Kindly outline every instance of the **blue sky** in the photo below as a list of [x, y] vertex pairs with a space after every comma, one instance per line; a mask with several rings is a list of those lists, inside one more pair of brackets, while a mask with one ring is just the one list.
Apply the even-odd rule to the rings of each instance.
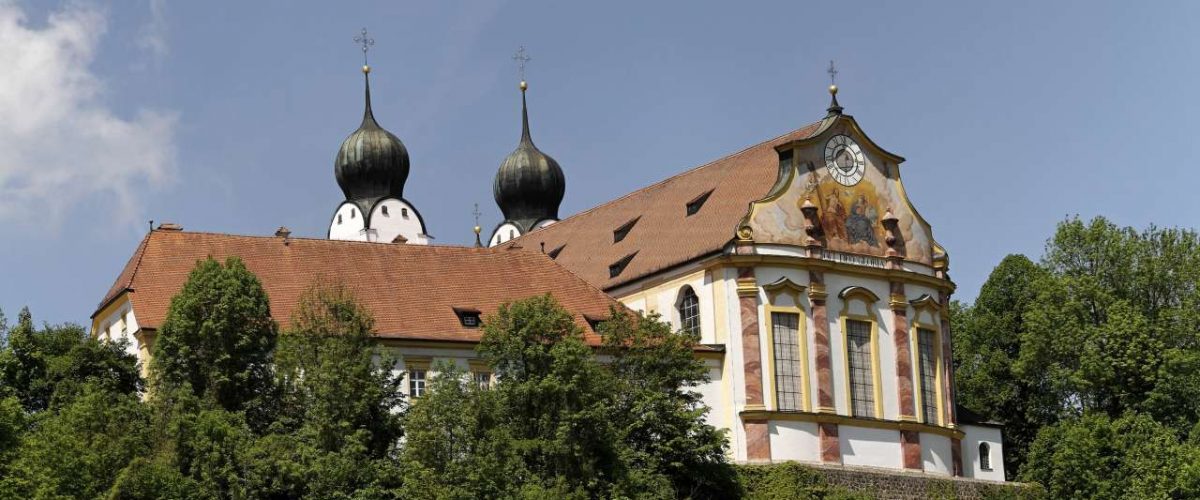
[[310, 2], [0, 1], [0, 61], [16, 60], [0, 73], [0, 306], [10, 317], [27, 304], [38, 320], [85, 322], [147, 229], [147, 220], [179, 222], [188, 230], [267, 235], [283, 224], [302, 236], [322, 237], [341, 194], [333, 178], [332, 159], [342, 139], [358, 126], [362, 110], [361, 58], [352, 38], [366, 25], [376, 41], [371, 58], [375, 116], [407, 144], [413, 163], [406, 191], [440, 245], [472, 242], [472, 204], [479, 203], [485, 228], [500, 220], [491, 195], [491, 178], [519, 137], [519, 97], [511, 55], [520, 44], [528, 48], [531, 120], [536, 144], [562, 164], [568, 183], [562, 214], [571, 214], [821, 118], [827, 105], [828, 60], [837, 59], [841, 103], [880, 145], [907, 158], [901, 169], [908, 193], [949, 253], [959, 299], [971, 299], [994, 265], [1007, 253], [1040, 254], [1056, 223], [1071, 215], [1104, 215], [1123, 225], [1195, 226], [1200, 207], [1197, 185], [1200, 38], [1194, 32], [1200, 4], [1180, 2], [760, 2]]

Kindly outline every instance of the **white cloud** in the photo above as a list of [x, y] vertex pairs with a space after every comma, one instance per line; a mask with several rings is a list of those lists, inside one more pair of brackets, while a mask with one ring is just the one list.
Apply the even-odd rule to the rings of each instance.
[[23, 9], [11, 1], [0, 0], [0, 59], [5, 65], [0, 71], [0, 221], [24, 222], [42, 227], [57, 226], [81, 201], [100, 201], [99, 208], [113, 211], [113, 222], [132, 223], [137, 219], [138, 203], [144, 189], [164, 185], [174, 167], [175, 114], [141, 108], [131, 117], [119, 117], [105, 101], [104, 82], [89, 70], [107, 23], [103, 11], [75, 1], [50, 14], [44, 26], [32, 28]]
[[167, 25], [165, 13], [166, 0], [148, 0], [150, 20], [140, 28], [136, 43], [139, 48], [149, 53], [155, 62], [159, 62], [167, 56], [169, 47], [167, 41]]

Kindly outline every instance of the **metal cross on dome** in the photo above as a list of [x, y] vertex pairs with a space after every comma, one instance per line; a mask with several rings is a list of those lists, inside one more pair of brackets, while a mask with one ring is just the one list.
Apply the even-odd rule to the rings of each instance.
[[369, 50], [375, 43], [374, 39], [370, 37], [366, 28], [364, 27], [359, 35], [354, 38], [354, 43], [361, 45], [364, 61], [364, 66], [367, 66], [367, 54]]
[[474, 208], [472, 213], [474, 217], [476, 226], [479, 226], [479, 220], [481, 215], [482, 215], [479, 209], [478, 203], [474, 203]]
[[518, 62], [519, 77], [521, 81], [525, 81], [525, 70], [527, 62], [533, 60], [526, 53], [526, 48], [522, 45], [512, 57], [512, 59]]
[[838, 72], [835, 66], [834, 60], [830, 60], [829, 68], [828, 68], [827, 72], [830, 76], [831, 80], [831, 85], [836, 85], [836, 76]]

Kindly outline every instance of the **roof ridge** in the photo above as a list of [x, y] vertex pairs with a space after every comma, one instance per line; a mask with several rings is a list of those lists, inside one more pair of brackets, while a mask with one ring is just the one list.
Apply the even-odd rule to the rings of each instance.
[[[289, 236], [285, 239], [292, 241], [302, 241], [335, 244], [348, 244], [377, 245], [381, 247], [430, 248], [461, 250], [465, 250], [482, 253], [491, 252], [490, 247], [477, 248], [472, 246], [462, 245], [437, 244], [421, 245], [406, 245], [391, 243], [362, 241], [358, 240], [340, 240], [315, 237]], [[268, 235], [224, 233], [212, 231], [169, 231], [153, 230], [154, 233], [215, 236], [233, 238], [260, 239], [284, 239], [280, 236]]]
[[[649, 185], [636, 189], [621, 196], [574, 214], [555, 223], [555, 225], [583, 216], [600, 209], [617, 203], [632, 196], [659, 186], [678, 178], [698, 171], [724, 161], [747, 153], [766, 144], [772, 143], [790, 135], [822, 123], [825, 119], [820, 119], [772, 138], [752, 145], [735, 152], [676, 174]], [[515, 241], [527, 235], [537, 232], [531, 231], [509, 241]]]

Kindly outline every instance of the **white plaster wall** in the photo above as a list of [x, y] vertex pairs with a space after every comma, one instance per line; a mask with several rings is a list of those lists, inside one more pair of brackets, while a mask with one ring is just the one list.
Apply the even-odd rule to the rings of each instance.
[[631, 309], [639, 312], [648, 313], [645, 299], [641, 297], [635, 298], [626, 298], [620, 299], [622, 303]]
[[539, 222], [534, 226], [534, 230], [540, 229], [548, 226], [553, 224], [558, 221], [554, 219], [546, 219]]
[[[148, 360], [140, 359], [140, 344], [135, 335], [139, 328], [136, 318], [129, 303], [125, 304], [109, 313], [96, 323], [97, 327], [93, 334], [95, 338], [104, 341], [118, 341], [123, 339], [128, 342], [126, 350], [129, 354], [139, 357], [139, 361], [144, 362]], [[124, 332], [122, 332], [122, 324], [124, 324]]]
[[838, 429], [840, 446], [844, 465], [851, 465], [879, 467], [898, 469], [903, 467], [899, 432], [894, 430], [859, 427], [848, 425], [839, 425]]
[[700, 393], [704, 403], [710, 408], [705, 417], [707, 423], [719, 429], [727, 429], [733, 427], [728, 418], [730, 415], [726, 410], [729, 404], [726, 398], [726, 393], [723, 383], [723, 367], [721, 361], [716, 359], [704, 359], [703, 361], [707, 369], [710, 380], [697, 386], [695, 390]]
[[[964, 425], [960, 428], [966, 433], [961, 444], [962, 448], [964, 476], [971, 478], [996, 481], [1005, 481], [1005, 474], [1004, 467], [1001, 428], [970, 425]], [[981, 468], [979, 452], [979, 445], [982, 441], [990, 445], [991, 470], [986, 471]]]
[[[846, 378], [847, 369], [846, 346], [841, 328], [841, 313], [846, 305], [837, 295], [848, 286], [858, 286], [868, 289], [881, 299], [872, 305], [871, 312], [877, 321], [880, 370], [880, 378], [884, 415], [885, 419], [894, 419], [898, 417], [898, 404], [895, 371], [895, 347], [893, 338], [890, 332], [893, 324], [887, 302], [890, 295], [890, 289], [888, 283], [882, 280], [857, 276], [851, 277], [827, 272], [824, 277], [828, 295], [827, 304], [827, 312], [831, 342], [831, 354], [835, 405], [839, 414], [850, 415], [849, 400], [849, 387]], [[863, 314], [867, 312], [862, 305], [863, 300], [850, 300], [850, 314]]]
[[747, 460], [745, 432], [736, 413], [746, 405], [744, 369], [744, 358], [742, 354], [740, 302], [736, 289], [736, 269], [727, 267], [721, 269], [719, 278], [724, 281], [725, 301], [729, 308], [729, 312], [726, 316], [728, 339], [726, 353], [726, 388], [732, 396], [726, 410], [730, 416], [729, 421], [733, 424], [729, 434], [734, 460], [743, 461]]
[[[403, 235], [407, 240], [406, 244], [428, 244], [429, 241], [416, 210], [409, 204], [403, 200], [392, 198], [382, 200], [372, 209], [371, 222], [371, 227], [376, 230], [376, 242], [390, 243], [399, 235]], [[384, 215], [383, 210], [386, 206], [388, 214]]]
[[[362, 232], [365, 226], [363, 214], [359, 212], [357, 205], [350, 202], [343, 202], [336, 211], [331, 223], [329, 234], [329, 239], [334, 240], [366, 241]], [[341, 216], [342, 220], [339, 225], [338, 216]]]
[[489, 241], [488, 247], [495, 246], [508, 241], [516, 237], [521, 235], [520, 230], [513, 224], [509, 223], [505, 223], [496, 229]]
[[820, 461], [820, 448], [818, 430], [818, 424], [811, 422], [783, 421], [770, 421], [769, 430], [772, 461], [790, 460], [816, 462]]
[[953, 473], [951, 441], [948, 437], [936, 434], [928, 433], [920, 433], [920, 440], [923, 465], [925, 472], [930, 473], [949, 475]]

